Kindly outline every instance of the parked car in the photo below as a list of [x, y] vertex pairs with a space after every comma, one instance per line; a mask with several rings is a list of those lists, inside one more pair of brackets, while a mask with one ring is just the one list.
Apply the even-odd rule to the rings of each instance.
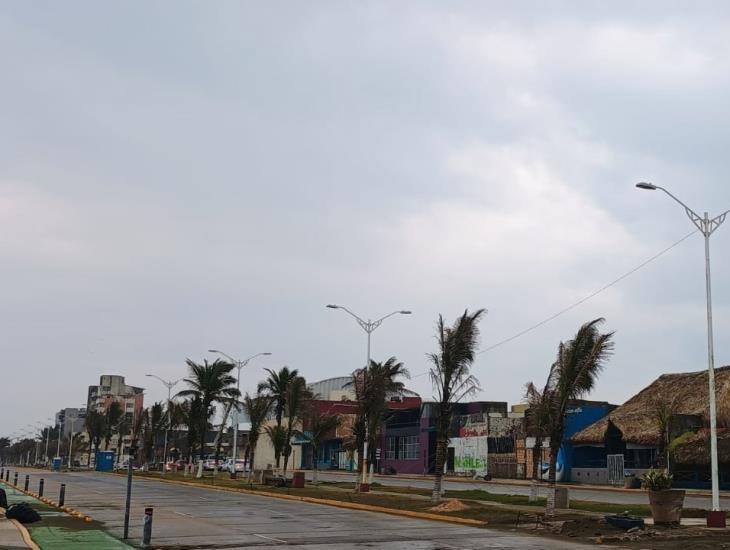
[[[245, 460], [241, 459], [236, 459], [235, 464], [235, 472], [240, 473], [247, 472], [248, 468]], [[233, 473], [233, 459], [228, 458], [223, 465], [223, 470]]]
[[183, 471], [187, 463], [183, 460], [178, 460], [173, 462], [169, 462], [165, 464], [165, 471]]
[[[206, 471], [213, 471], [216, 466], [216, 461], [214, 456], [210, 455], [204, 459], [203, 464], [203, 469]], [[222, 469], [224, 465], [224, 459], [219, 459], [217, 464], [218, 470]]]

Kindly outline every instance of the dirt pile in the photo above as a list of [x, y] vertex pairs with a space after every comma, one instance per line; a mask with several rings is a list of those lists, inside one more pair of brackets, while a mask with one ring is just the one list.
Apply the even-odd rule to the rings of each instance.
[[469, 507], [461, 501], [457, 499], [451, 499], [449, 500], [429, 509], [429, 511], [438, 512], [457, 512], [469, 509]]

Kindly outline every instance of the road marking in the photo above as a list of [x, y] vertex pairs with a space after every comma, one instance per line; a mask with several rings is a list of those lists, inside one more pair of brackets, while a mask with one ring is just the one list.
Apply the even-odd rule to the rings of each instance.
[[287, 544], [287, 541], [280, 539], [263, 535], [253, 533], [253, 536], [268, 540], [270, 540], [276, 542]]
[[184, 517], [193, 518], [194, 516], [184, 513], [176, 511], [173, 510], [173, 513]]

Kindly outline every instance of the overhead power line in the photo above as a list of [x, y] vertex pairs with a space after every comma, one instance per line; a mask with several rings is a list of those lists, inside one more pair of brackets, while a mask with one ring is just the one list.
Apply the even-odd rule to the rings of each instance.
[[[572, 304], [562, 309], [539, 322], [509, 337], [499, 341], [476, 353], [481, 354], [488, 352], [517, 339], [545, 325], [555, 319], [579, 306], [617, 284], [651, 263], [682, 243], [698, 231], [694, 230], [664, 249], [655, 254], [627, 272], [595, 291], [589, 294]], [[417, 378], [428, 374], [428, 371], [414, 376], [411, 378]]]
[[640, 264], [609, 283], [572, 304], [562, 309], [554, 314], [508, 338], [502, 340], [478, 352], [480, 354], [488, 352], [535, 330], [564, 314], [579, 306], [620, 282], [649, 264], [674, 248], [686, 240], [698, 231], [694, 230], [683, 237], [671, 245], [652, 256]]

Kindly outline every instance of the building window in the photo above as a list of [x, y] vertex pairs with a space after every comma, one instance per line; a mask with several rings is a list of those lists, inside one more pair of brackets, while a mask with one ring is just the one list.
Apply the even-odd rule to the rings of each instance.
[[418, 436], [399, 437], [399, 458], [402, 460], [414, 460], [419, 458], [419, 440]]
[[397, 447], [396, 443], [397, 437], [388, 437], [386, 440], [386, 447], [385, 458], [388, 460], [396, 460], [396, 451]]

